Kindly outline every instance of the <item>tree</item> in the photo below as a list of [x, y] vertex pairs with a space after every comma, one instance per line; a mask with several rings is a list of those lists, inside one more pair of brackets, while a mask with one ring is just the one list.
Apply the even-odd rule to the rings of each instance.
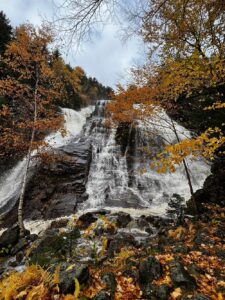
[[9, 21], [6, 17], [6, 15], [2, 12], [4, 11], [0, 11], [0, 54], [1, 56], [4, 52], [8, 43], [9, 43], [12, 38], [12, 28]]
[[16, 153], [19, 157], [26, 153], [26, 170], [23, 179], [20, 195], [18, 211], [18, 221], [20, 229], [20, 235], [24, 237], [25, 231], [23, 220], [23, 206], [28, 172], [30, 165], [33, 150], [41, 151], [46, 144], [43, 139], [47, 132], [56, 130], [62, 126], [63, 122], [63, 117], [57, 113], [54, 103], [60, 95], [59, 90], [60, 86], [57, 81], [49, 65], [49, 53], [47, 49], [48, 45], [52, 42], [52, 36], [48, 28], [43, 27], [36, 29], [30, 24], [20, 26], [16, 29], [15, 38], [7, 47], [3, 62], [11, 74], [0, 80], [0, 94], [8, 99], [9, 107], [3, 106], [0, 113], [5, 118], [5, 122], [1, 125], [0, 129], [1, 133], [0, 142], [1, 155], [11, 156]]
[[[173, 147], [172, 141], [168, 140], [163, 136], [159, 134], [159, 127], [172, 132], [177, 143], [181, 143], [180, 134], [173, 120], [165, 118], [162, 113], [163, 110], [160, 104], [157, 100], [157, 90], [156, 86], [155, 89], [146, 87], [139, 88], [134, 85], [130, 85], [127, 90], [120, 87], [119, 93], [115, 95], [112, 102], [108, 104], [107, 108], [114, 123], [124, 123], [133, 124], [130, 126], [136, 126], [136, 123], [140, 121], [148, 126], [149, 125], [156, 129], [146, 130], [148, 135], [160, 136], [160, 138], [165, 142], [164, 148]], [[164, 163], [161, 156], [163, 152], [160, 151], [155, 157], [153, 155], [153, 161], [150, 166], [155, 169], [160, 173], [164, 173], [168, 171], [175, 172], [174, 164], [172, 162], [169, 169]], [[194, 192], [189, 168], [186, 161], [186, 157], [183, 157], [179, 163], [183, 164], [187, 180], [189, 187], [194, 211], [197, 213], [197, 206], [194, 199]], [[152, 153], [151, 149], [141, 149], [152, 158]]]
[[225, 10], [224, 1], [218, 0], [187, 0], [183, 1], [179, 0], [150, 0], [148, 6], [148, 7], [144, 13], [143, 20], [142, 32], [145, 42], [149, 43], [153, 51], [156, 48], [161, 50], [163, 54], [163, 58], [169, 55], [175, 57], [186, 57], [196, 52], [205, 59], [213, 55], [218, 54], [222, 57], [224, 57], [224, 50]]
[[[219, 110], [224, 112], [225, 74], [225, 45], [224, 41], [225, 23], [225, 2], [220, 0], [145, 0], [125, 2], [121, 1], [69, 0], [63, 8], [65, 13], [60, 20], [65, 23], [67, 32], [73, 37], [78, 37], [78, 41], [90, 37], [99, 22], [105, 21], [104, 12], [110, 13], [115, 22], [119, 23], [121, 14], [118, 14], [118, 7], [122, 8], [122, 13], [126, 15], [130, 28], [136, 27], [136, 32], [142, 36], [149, 49], [149, 60], [144, 68], [137, 70], [135, 74], [138, 81], [138, 87], [134, 89], [131, 85], [127, 90], [122, 88], [115, 98], [113, 103], [108, 106], [114, 120], [120, 121], [131, 122], [140, 117], [145, 118], [154, 113], [157, 106], [162, 107], [171, 112], [178, 110], [181, 99], [186, 102], [195, 101], [195, 105], [203, 115], [209, 110]], [[218, 119], [218, 126], [210, 127], [201, 129], [198, 136], [181, 141], [177, 140], [177, 145], [167, 145], [162, 153], [157, 156], [154, 165], [160, 172], [175, 171], [177, 165], [183, 163], [189, 180], [185, 160], [188, 155], [194, 157], [201, 155], [208, 159], [213, 159], [218, 153], [224, 154], [222, 147], [225, 141], [224, 126], [222, 119]]]

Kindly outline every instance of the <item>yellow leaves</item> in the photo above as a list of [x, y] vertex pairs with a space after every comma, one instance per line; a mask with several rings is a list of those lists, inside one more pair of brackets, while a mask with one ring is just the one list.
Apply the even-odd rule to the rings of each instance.
[[178, 227], [174, 230], [172, 230], [172, 229], [168, 231], [168, 237], [173, 238], [179, 240], [186, 231], [184, 227], [180, 226]]
[[197, 157], [202, 156], [208, 159], [213, 159], [215, 153], [225, 142], [225, 137], [221, 129], [217, 127], [213, 128], [208, 128], [206, 131], [196, 138], [192, 139], [185, 139], [178, 143], [173, 145], [166, 145], [163, 152], [157, 155], [151, 164], [151, 168], [155, 169], [160, 173], [164, 173], [168, 171], [173, 172], [176, 170], [176, 166], [182, 163], [186, 157], [191, 157], [193, 160]]
[[86, 230], [83, 235], [84, 238], [88, 237], [93, 230], [95, 229], [97, 222], [95, 222], [89, 226]]
[[75, 289], [74, 296], [74, 300], [77, 300], [79, 296], [80, 292], [80, 286], [79, 282], [77, 278], [75, 278]]
[[225, 108], [225, 103], [224, 103], [217, 101], [218, 102], [214, 102], [211, 106], [206, 107], [204, 110], [212, 110]]
[[19, 299], [18, 300], [23, 298], [27, 295], [27, 291], [21, 291], [16, 297], [15, 299]]
[[[9, 300], [13, 299], [21, 293], [23, 292], [23, 294], [30, 289], [32, 290], [28, 293], [31, 295], [31, 293], [36, 288], [44, 294], [46, 293], [46, 291], [43, 287], [42, 283], [49, 284], [50, 284], [51, 280], [51, 276], [45, 271], [41, 268], [37, 266], [29, 266], [24, 272], [20, 273], [15, 273], [11, 274], [8, 278], [4, 279], [3, 280], [0, 285], [0, 298], [2, 299]], [[31, 296], [30, 297], [29, 299], [39, 299], [37, 298], [31, 298]], [[46, 298], [38, 298], [41, 299], [41, 300]]]
[[13, 273], [11, 274], [0, 282], [0, 299], [9, 300], [15, 299], [18, 300], [42, 300], [51, 299], [57, 299], [78, 300], [80, 295], [80, 286], [79, 282], [76, 278], [74, 279], [75, 289], [74, 294], [65, 296], [59, 294], [59, 290], [58, 286], [59, 282], [59, 272], [60, 266], [56, 266], [55, 274], [52, 277], [49, 273], [38, 266], [28, 266], [24, 272], [20, 273]]
[[213, 296], [213, 300], [224, 300], [223, 294], [221, 293], [219, 293], [215, 296]]
[[102, 247], [100, 255], [101, 257], [104, 256], [107, 246], [108, 242], [108, 239], [105, 237], [103, 237], [102, 240]]
[[57, 285], [60, 283], [60, 277], [59, 279], [60, 271], [60, 267], [62, 266], [58, 265], [57, 265], [54, 272], [53, 277], [53, 278], [52, 282]]
[[68, 266], [66, 270], [67, 271], [73, 270], [75, 266], [75, 264], [72, 264]]
[[181, 288], [176, 288], [171, 294], [171, 298], [174, 300], [179, 299], [182, 294]]

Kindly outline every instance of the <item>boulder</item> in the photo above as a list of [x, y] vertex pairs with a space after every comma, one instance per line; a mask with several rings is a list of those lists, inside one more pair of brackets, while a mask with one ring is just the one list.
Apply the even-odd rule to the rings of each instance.
[[2, 234], [0, 238], [0, 249], [9, 247], [9, 246], [11, 247], [15, 245], [16, 245], [19, 240], [19, 227], [18, 225], [14, 225], [14, 226], [5, 230]]
[[108, 248], [107, 255], [111, 257], [123, 247], [133, 245], [131, 246], [136, 246], [136, 244], [137, 244], [133, 235], [128, 233], [124, 233], [120, 232], [122, 233], [118, 233], [115, 235], [111, 235], [113, 236], [108, 237]]
[[162, 273], [162, 267], [159, 261], [153, 256], [149, 256], [147, 259], [142, 262], [141, 263], [139, 267], [139, 281], [141, 285], [143, 285], [147, 284], [155, 279], [157, 279], [161, 277]]
[[175, 286], [183, 286], [187, 287], [192, 288], [196, 286], [196, 283], [194, 277], [191, 277], [188, 272], [184, 269], [183, 265], [177, 260], [173, 260], [173, 261], [169, 263], [171, 278]]
[[95, 214], [93, 213], [89, 212], [85, 214], [84, 214], [79, 217], [79, 221], [83, 222], [82, 223], [82, 228], [86, 228], [90, 226], [90, 225], [96, 221], [97, 221], [97, 217], [93, 215]]
[[118, 227], [122, 227], [123, 228], [127, 226], [128, 224], [132, 219], [130, 215], [130, 214], [122, 212], [120, 212], [116, 214], [116, 224]]
[[87, 266], [88, 265], [78, 264], [72, 266], [67, 263], [63, 263], [65, 264], [61, 265], [59, 276], [60, 283], [59, 284], [60, 292], [64, 294], [73, 294], [75, 290], [75, 277], [79, 282], [79, 284], [83, 284], [87, 282], [89, 278], [89, 270]]

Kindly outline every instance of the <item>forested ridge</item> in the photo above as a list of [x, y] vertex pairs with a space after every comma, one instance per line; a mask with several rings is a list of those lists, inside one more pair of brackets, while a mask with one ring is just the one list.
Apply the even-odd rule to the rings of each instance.
[[[4, 230], [0, 237], [0, 300], [49, 300], [115, 300], [223, 300], [225, 293], [225, 109], [225, 2], [221, 0], [68, 0], [58, 6], [54, 21], [45, 23], [38, 28], [28, 23], [13, 29], [4, 13], [0, 12], [0, 162], [4, 165], [19, 160], [19, 164], [2, 181], [7, 188], [0, 189], [1, 212], [10, 203], [9, 195], [14, 183], [18, 186], [18, 193], [12, 193], [13, 206], [1, 214], [1, 226]], [[144, 64], [130, 67], [130, 78], [125, 78], [126, 84], [118, 83], [115, 91], [102, 85], [94, 78], [88, 77], [83, 69], [66, 64], [60, 51], [49, 47], [54, 40], [54, 32], [79, 45], [92, 39], [107, 22], [115, 23], [124, 33], [126, 38], [133, 35], [141, 37], [147, 49], [147, 54]], [[51, 132], [60, 142], [69, 135], [69, 139], [54, 149], [45, 139]], [[96, 106], [86, 115], [82, 109], [91, 105]], [[8, 179], [14, 178], [10, 186]]]

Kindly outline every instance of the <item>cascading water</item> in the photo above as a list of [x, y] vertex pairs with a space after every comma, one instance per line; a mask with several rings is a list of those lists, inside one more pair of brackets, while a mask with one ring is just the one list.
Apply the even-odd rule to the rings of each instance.
[[[148, 149], [152, 149], [155, 153], [159, 152], [166, 143], [173, 143], [177, 142], [173, 127], [174, 124], [180, 140], [190, 136], [190, 132], [181, 126], [172, 122], [165, 112], [158, 112], [155, 117], [143, 122], [139, 122], [135, 129], [135, 135], [132, 142], [127, 144], [124, 154], [116, 140], [116, 128], [110, 129], [104, 125], [104, 107], [108, 101], [99, 101], [96, 106], [96, 110], [84, 131], [85, 137], [91, 139], [93, 148], [92, 155], [92, 163], [86, 188], [89, 196], [87, 201], [82, 205], [82, 209], [86, 209], [102, 207], [127, 208], [144, 209], [149, 208], [153, 211], [164, 214], [169, 201], [174, 194], [178, 194], [187, 200], [190, 196], [190, 191], [185, 171], [183, 165], [179, 166], [175, 173], [160, 174], [149, 168], [151, 159], [144, 154], [140, 149], [147, 146]], [[206, 177], [210, 172], [209, 166], [203, 161], [199, 159], [194, 161], [188, 160], [188, 164], [191, 175], [193, 186], [195, 190], [201, 187]], [[134, 148], [133, 149], [132, 165], [128, 165], [130, 147]], [[129, 132], [127, 138], [129, 141]], [[146, 172], [142, 172], [145, 168]]]
[[[151, 213], [164, 214], [171, 198], [174, 193], [178, 194], [186, 199], [190, 197], [189, 187], [184, 169], [182, 164], [175, 173], [159, 174], [149, 167], [151, 160], [141, 148], [146, 147], [154, 154], [162, 150], [164, 143], [172, 143], [176, 142], [176, 136], [173, 129], [172, 122], [165, 112], [158, 112], [155, 117], [144, 122], [140, 122], [134, 126], [130, 126], [125, 136], [125, 145], [123, 148], [118, 140], [119, 128], [108, 128], [105, 123], [105, 108], [107, 101], [101, 100], [96, 103], [95, 110], [89, 118], [86, 117], [93, 111], [93, 107], [84, 108], [79, 113], [70, 109], [62, 109], [65, 116], [65, 126], [68, 132], [67, 137], [62, 137], [59, 132], [50, 135], [45, 139], [52, 147], [62, 149], [65, 145], [65, 151], [77, 149], [79, 143], [86, 141], [91, 144], [92, 158], [86, 185], [87, 200], [78, 203], [77, 209], [81, 211], [89, 209], [104, 208], [128, 210], [136, 209], [147, 210]], [[17, 202], [26, 163], [25, 158], [1, 179], [0, 184], [0, 212], [8, 212]], [[210, 167], [204, 161], [200, 160], [188, 161], [189, 169], [191, 173], [192, 181], [195, 190], [201, 187], [204, 180], [210, 173]], [[179, 125], [174, 123], [180, 139], [190, 136], [190, 132]], [[145, 168], [146, 172], [142, 172]]]
[[[0, 213], [5, 213], [11, 210], [15, 204], [18, 199], [23, 178], [26, 166], [26, 158], [22, 159], [15, 167], [4, 175], [0, 180]], [[63, 137], [60, 132], [53, 133], [46, 137], [45, 139], [49, 146], [53, 148], [58, 148], [69, 143], [73, 138], [79, 134], [83, 127], [86, 121], [87, 117], [91, 114], [93, 110], [93, 106], [92, 106], [81, 109], [79, 112], [66, 108], [61, 109], [65, 119], [65, 128], [67, 132], [66, 136]], [[32, 156], [34, 157], [37, 151], [33, 151]], [[35, 162], [32, 162], [31, 167], [34, 166]]]

